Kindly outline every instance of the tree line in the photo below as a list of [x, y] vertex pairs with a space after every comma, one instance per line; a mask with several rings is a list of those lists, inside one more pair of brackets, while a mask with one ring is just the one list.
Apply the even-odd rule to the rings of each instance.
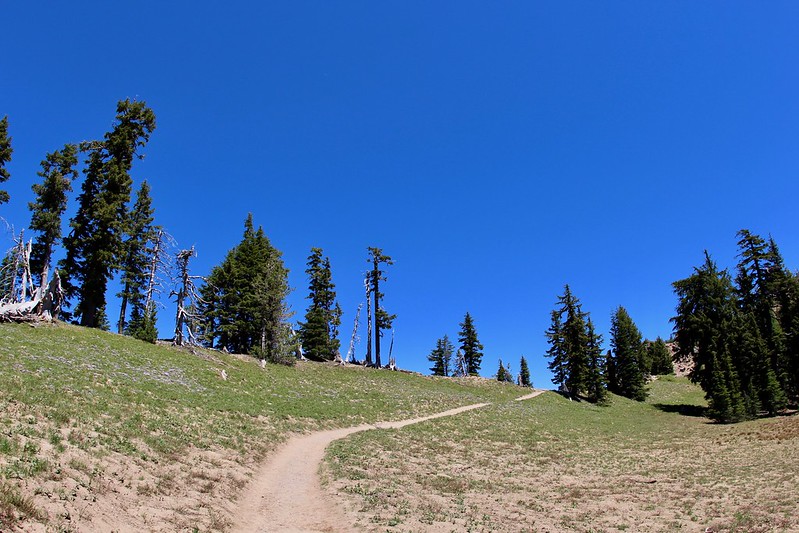
[[[272, 245], [261, 226], [256, 228], [251, 214], [246, 218], [242, 239], [207, 276], [192, 275], [189, 264], [195, 249], [173, 251], [177, 244], [155, 220], [150, 184], [143, 180], [134, 195], [131, 171], [156, 127], [155, 113], [143, 101], [119, 101], [113, 126], [101, 139], [67, 144], [47, 155], [41, 163], [40, 181], [31, 186], [36, 198], [29, 205], [31, 216], [29, 228], [36, 236], [26, 245], [22, 231], [0, 264], [0, 307], [0, 319], [4, 318], [3, 310], [33, 310], [20, 305], [47, 286], [51, 270], [62, 298], [56, 316], [90, 328], [111, 329], [111, 321], [106, 312], [108, 283], [118, 275], [120, 311], [115, 323], [117, 332], [151, 342], [156, 342], [157, 296], [169, 283], [176, 308], [174, 343], [188, 342], [290, 364], [299, 357], [315, 360], [342, 360], [338, 335], [342, 310], [336, 299], [329, 258], [318, 248], [313, 248], [308, 259], [309, 308], [296, 332], [290, 322], [288, 270], [284, 265], [281, 252]], [[387, 281], [385, 267], [394, 261], [379, 248], [369, 247], [364, 280], [366, 289], [368, 337], [365, 365], [383, 367], [381, 339], [397, 317], [385, 310], [381, 285]], [[0, 120], [0, 184], [11, 177], [6, 167], [14, 151], [8, 129], [8, 116]], [[74, 216], [68, 221], [68, 235], [62, 235], [62, 226], [73, 185], [83, 175]], [[0, 204], [10, 201], [8, 192], [0, 189]], [[393, 335], [388, 364], [393, 365]], [[60, 246], [62, 259], [52, 265]], [[353, 353], [345, 359], [356, 360]]]
[[[155, 343], [158, 296], [170, 280], [176, 309], [174, 339], [286, 363], [302, 358], [320, 361], [355, 361], [362, 306], [367, 305], [367, 345], [363, 365], [393, 367], [393, 316], [383, 306], [386, 269], [394, 261], [379, 248], [368, 247], [364, 280], [365, 297], [355, 316], [349, 348], [343, 356], [339, 336], [342, 312], [336, 296], [329, 259], [320, 248], [312, 248], [307, 263], [309, 306], [296, 332], [290, 321], [288, 271], [279, 252], [249, 215], [245, 221], [242, 239], [206, 277], [191, 274], [189, 264], [195, 249], [173, 251], [176, 245], [164, 228], [156, 224], [149, 182], [142, 181], [134, 193], [131, 172], [156, 127], [155, 114], [143, 101], [118, 101], [112, 128], [99, 139], [67, 144], [45, 156], [35, 184], [29, 228], [35, 236], [26, 243], [21, 232], [13, 247], [0, 263], [0, 305], [18, 310], [25, 299], [42, 299], [46, 287], [55, 285], [64, 299], [53, 304], [63, 318], [88, 327], [111, 329], [106, 310], [108, 283], [118, 275], [120, 310], [115, 322], [117, 332]], [[690, 378], [704, 388], [711, 418], [727, 423], [780, 412], [799, 401], [799, 277], [787, 268], [775, 242], [744, 229], [738, 232], [738, 262], [734, 273], [719, 269], [708, 253], [692, 275], [672, 284], [678, 301], [674, 318], [674, 359], [690, 363]], [[568, 396], [605, 403], [609, 392], [640, 401], [646, 399], [649, 376], [672, 372], [672, 355], [664, 340], [645, 341], [626, 309], [618, 306], [611, 317], [610, 350], [603, 351], [603, 339], [568, 284], [550, 315], [546, 357], [555, 382]], [[459, 325], [458, 348], [444, 334], [428, 356], [432, 374], [442, 376], [479, 376], [484, 351], [472, 317], [468, 311]], [[8, 117], [0, 119], [0, 184], [11, 178], [6, 167], [13, 154]], [[531, 387], [528, 363], [522, 356], [516, 377], [501, 359], [495, 378]], [[62, 222], [73, 186], [82, 173], [83, 177], [67, 235], [62, 235]], [[392, 330], [386, 366], [383, 336]], [[7, 191], [0, 189], [0, 205], [11, 200]]]

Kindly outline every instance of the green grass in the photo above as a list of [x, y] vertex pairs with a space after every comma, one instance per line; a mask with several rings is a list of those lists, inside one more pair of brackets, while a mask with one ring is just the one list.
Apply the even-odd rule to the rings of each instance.
[[[504, 387], [476, 387], [447, 380], [424, 378], [407, 374], [301, 363], [295, 367], [269, 365], [263, 370], [253, 362], [212, 352], [199, 357], [178, 349], [151, 345], [117, 335], [65, 325], [32, 329], [24, 325], [1, 325], [0, 332], [0, 411], [5, 413], [3, 422], [16, 425], [13, 433], [39, 436], [39, 421], [46, 420], [50, 426], [74, 428], [69, 438], [73, 444], [90, 447], [101, 446], [126, 453], [135, 453], [139, 442], [160, 453], [177, 453], [190, 444], [200, 447], [219, 446], [248, 450], [254, 441], [278, 441], [288, 432], [408, 417], [475, 402], [519, 396], [519, 389]], [[227, 382], [220, 379], [220, 369], [227, 371]], [[0, 439], [0, 451], [10, 445]]]
[[[503, 401], [524, 393], [521, 389], [485, 381], [444, 379], [355, 367], [302, 363], [292, 367], [269, 365], [262, 369], [251, 359], [200, 349], [196, 355], [184, 349], [151, 345], [127, 337], [68, 325], [39, 326], [0, 324], [0, 457], [0, 482], [4, 479], [19, 483], [51, 478], [62, 484], [60, 470], [80, 477], [82, 470], [60, 460], [73, 449], [88, 454], [83, 470], [95, 470], [107, 454], [121, 454], [139, 462], [154, 464], [182, 459], [191, 450], [229, 450], [243, 464], [251, 464], [293, 432], [409, 418], [476, 402]], [[167, 486], [155, 479], [152, 486]], [[227, 380], [221, 379], [221, 369], [227, 373]]]
[[701, 529], [740, 531], [743, 523], [751, 531], [791, 531], [799, 527], [799, 517], [795, 516], [795, 487], [799, 485], [799, 421], [794, 417], [758, 421], [734, 426], [716, 425], [699, 416], [705, 403], [701, 391], [685, 379], [671, 377], [654, 381], [647, 404], [613, 396], [611, 407], [572, 402], [552, 392], [524, 402], [498, 402], [486, 408], [458, 416], [396, 430], [356, 434], [329, 447], [324, 478], [338, 490], [351, 495], [361, 512], [361, 523], [369, 530], [415, 531], [431, 525], [459, 530], [535, 531], [542, 530], [601, 531]]

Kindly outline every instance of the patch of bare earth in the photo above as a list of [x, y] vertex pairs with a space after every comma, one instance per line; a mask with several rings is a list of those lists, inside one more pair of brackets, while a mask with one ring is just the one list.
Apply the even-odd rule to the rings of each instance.
[[57, 451], [42, 440], [39, 456], [48, 458], [49, 468], [45, 474], [9, 480], [4, 482], [26, 496], [39, 515], [37, 520], [17, 520], [10, 517], [2, 531], [48, 532], [53, 531], [163, 532], [186, 531], [220, 531], [228, 528], [235, 510], [232, 502], [247, 483], [256, 464], [245, 464], [241, 457], [229, 450], [202, 450], [191, 448], [179, 456], [155, 458], [145, 454], [139, 459], [106, 450], [100, 454], [73, 447]]

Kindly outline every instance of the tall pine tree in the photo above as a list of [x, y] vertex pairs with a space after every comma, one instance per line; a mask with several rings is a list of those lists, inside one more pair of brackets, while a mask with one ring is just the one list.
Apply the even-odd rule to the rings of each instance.
[[74, 168], [77, 164], [77, 149], [76, 145], [66, 144], [64, 148], [48, 154], [41, 164], [42, 169], [38, 174], [42, 179], [41, 183], [33, 184], [32, 189], [36, 196], [36, 200], [28, 204], [31, 211], [30, 229], [38, 233], [31, 250], [30, 266], [33, 274], [38, 277], [40, 287], [47, 285], [54, 247], [60, 241], [62, 234], [62, 216], [67, 207], [68, 193], [72, 191], [72, 183], [77, 177], [77, 172]]
[[467, 374], [471, 376], [478, 376], [483, 355], [483, 346], [478, 339], [476, 329], [471, 315], [467, 312], [462, 323], [460, 323], [460, 330], [459, 337], [460, 347], [466, 367]]
[[369, 284], [369, 291], [374, 300], [373, 308], [374, 316], [374, 321], [375, 367], [381, 367], [381, 338], [385, 330], [391, 329], [393, 321], [397, 316], [394, 314], [390, 314], [383, 308], [382, 301], [385, 295], [380, 290], [380, 283], [388, 280], [380, 265], [393, 265], [393, 261], [391, 257], [384, 254], [381, 248], [369, 247], [368, 250], [369, 255], [367, 262], [372, 265], [372, 269], [367, 273], [367, 280]]
[[64, 288], [67, 296], [78, 300], [74, 312], [82, 326], [108, 328], [108, 321], [105, 310], [107, 282], [120, 267], [124, 253], [123, 242], [125, 223], [128, 216], [127, 205], [130, 200], [132, 181], [130, 174], [133, 162], [155, 128], [155, 114], [142, 102], [126, 100], [118, 102], [116, 120], [112, 131], [106, 133], [103, 140], [84, 144], [89, 154], [84, 180], [78, 200], [78, 211], [70, 223], [71, 232], [64, 240], [67, 256], [60, 264], [64, 280]]
[[262, 228], [254, 229], [251, 213], [245, 223], [245, 231], [241, 242], [228, 253], [223, 262], [212, 270], [202, 291], [202, 301], [200, 311], [205, 342], [212, 346], [238, 353], [251, 354], [274, 362], [287, 363], [293, 362], [294, 350], [288, 321], [290, 314], [286, 301], [290, 289], [288, 283], [288, 271], [283, 264], [280, 252], [271, 245]]
[[677, 314], [673, 319], [677, 348], [677, 358], [694, 362], [690, 378], [701, 386], [707, 397], [711, 416], [722, 422], [732, 422], [740, 420], [746, 416], [746, 402], [741, 393], [741, 386], [730, 355], [730, 339], [734, 338], [737, 310], [735, 290], [727, 270], [720, 271], [706, 251], [705, 262], [701, 267], [695, 268], [693, 275], [672, 284], [678, 297]]
[[[153, 250], [152, 246], [159, 229], [153, 225], [153, 211], [149, 185], [145, 180], [137, 192], [136, 201], [125, 225], [126, 238], [123, 244], [123, 257], [121, 265], [121, 275], [122, 291], [116, 295], [121, 299], [120, 312], [117, 325], [119, 334], [127, 332], [134, 336], [140, 328], [145, 326], [144, 322], [146, 317], [150, 322], [153, 317], [149, 317], [148, 313], [155, 312], [153, 307], [145, 314], [144, 306], [145, 296], [144, 292], [147, 283], [149, 267]], [[129, 331], [127, 320], [127, 312], [128, 302], [132, 306], [131, 316], [132, 326]], [[147, 338], [151, 337], [148, 330]], [[149, 330], [150, 324], [145, 325]]]
[[524, 387], [532, 387], [532, 384], [528, 364], [524, 356], [522, 356], [520, 361], [520, 365], [519, 384]]
[[645, 400], [647, 396], [643, 371], [641, 362], [645, 353], [645, 349], [640, 332], [624, 307], [619, 306], [611, 318], [611, 337], [610, 341], [612, 349], [611, 354], [613, 371], [613, 380], [609, 384], [610, 390], [616, 394], [639, 401]]
[[550, 360], [549, 367], [553, 374], [553, 382], [563, 389], [571, 396], [581, 396], [597, 402], [604, 400], [604, 360], [601, 347], [601, 337], [595, 333], [593, 325], [590, 321], [588, 313], [583, 312], [581, 304], [571, 291], [569, 285], [565, 285], [563, 295], [558, 298], [558, 307], [551, 314], [551, 324], [545, 335], [549, 344], [547, 355]]
[[342, 311], [336, 300], [335, 286], [332, 280], [332, 274], [329, 258], [323, 256], [323, 250], [319, 248], [312, 248], [308, 259], [306, 273], [309, 277], [309, 296], [310, 304], [305, 316], [305, 322], [299, 325], [299, 335], [305, 357], [314, 360], [334, 360], [339, 351], [340, 344], [338, 333]]

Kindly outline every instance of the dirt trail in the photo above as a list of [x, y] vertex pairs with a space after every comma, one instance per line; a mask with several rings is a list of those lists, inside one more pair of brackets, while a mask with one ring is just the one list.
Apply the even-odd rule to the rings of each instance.
[[535, 390], [535, 391], [531, 393], [514, 399], [516, 401], [520, 401], [530, 399], [538, 396], [547, 391], [545, 390]]
[[[326, 447], [332, 442], [358, 432], [374, 429], [394, 429], [442, 417], [450, 416], [489, 405], [481, 403], [466, 406], [419, 418], [393, 422], [385, 422], [317, 432], [307, 435], [295, 436], [283, 445], [255, 474], [236, 506], [236, 522], [232, 529], [234, 533], [267, 532], [342, 532], [352, 530], [351, 521], [343, 510], [335, 505], [322, 489], [318, 476], [318, 469], [324, 457]], [[537, 391], [518, 400], [535, 397], [544, 391]]]

